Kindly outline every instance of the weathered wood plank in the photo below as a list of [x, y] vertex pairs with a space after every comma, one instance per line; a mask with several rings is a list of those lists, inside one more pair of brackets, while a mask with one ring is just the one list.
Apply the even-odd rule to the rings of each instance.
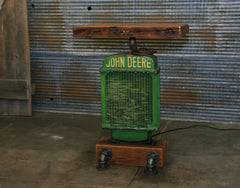
[[112, 164], [117, 164], [133, 166], [146, 166], [147, 163], [146, 158], [147, 153], [151, 151], [155, 151], [159, 154], [160, 158], [159, 162], [156, 165], [156, 167], [163, 167], [165, 162], [166, 162], [167, 156], [166, 145], [166, 141], [157, 141], [156, 145], [155, 146], [141, 145], [136, 145], [125, 143], [127, 144], [110, 144], [108, 143], [106, 138], [103, 137], [96, 146], [96, 162], [98, 162], [99, 156], [99, 151], [103, 148], [109, 148], [112, 152], [112, 159], [107, 163]]
[[27, 8], [27, 4], [26, 0], [15, 0], [15, 6], [16, 26], [16, 39], [17, 37], [16, 46], [16, 77], [19, 79], [24, 79], [28, 80], [28, 100], [24, 101], [18, 101], [17, 104], [19, 108], [18, 113], [25, 112], [25, 114], [31, 115], [32, 114], [31, 89], [30, 59], [30, 49], [29, 42], [28, 25]]
[[[5, 78], [8, 79], [16, 79], [16, 30], [15, 7], [15, 0], [6, 0], [4, 5], [2, 9], [3, 13], [3, 28], [5, 51], [6, 64], [5, 74]], [[14, 100], [7, 100], [7, 109], [0, 109], [1, 111], [3, 110], [7, 114], [15, 115], [18, 114], [19, 109], [18, 105], [18, 101]]]
[[0, 79], [0, 99], [7, 99], [24, 100], [28, 100], [29, 98], [29, 87], [28, 80], [24, 80], [8, 79]]
[[[15, 68], [13, 64], [10, 62], [15, 62], [15, 54], [13, 51], [15, 48], [15, 32], [11, 32], [15, 25], [14, 3], [14, 1], [13, 0], [7, 0], [9, 1], [5, 1], [5, 3], [1, 10], [2, 28], [2, 34], [3, 38], [2, 43], [2, 47], [4, 48], [3, 52], [4, 57], [4, 61], [2, 62], [1, 63], [1, 67], [5, 68], [3, 69], [5, 70], [1, 72], [1, 78], [15, 78], [15, 71], [11, 72]], [[11, 103], [15, 103], [15, 101], [10, 102], [10, 104], [8, 100], [1, 100], [0, 103], [1, 107], [0, 110], [0, 114], [6, 114], [13, 113], [13, 114], [16, 112], [10, 112], [9, 107]], [[12, 54], [10, 53], [13, 52]]]
[[5, 78], [9, 78], [14, 79], [16, 78], [16, 62], [15, 64], [16, 58], [16, 35], [15, 31], [16, 27], [15, 16], [15, 5], [14, 0], [7, 0], [5, 3], [3, 9], [2, 7], [3, 15], [3, 30], [5, 50], [6, 65]]
[[3, 20], [2, 11], [0, 11], [0, 79], [4, 77], [5, 75], [5, 71], [6, 67], [5, 62], [5, 47], [4, 42], [5, 44], [4, 40], [3, 29]]
[[186, 24], [159, 24], [137, 23], [131, 23], [121, 24], [115, 23], [117, 24], [93, 24], [77, 26], [73, 27], [73, 36], [75, 37], [90, 38], [128, 38], [132, 37], [139, 38], [148, 38], [146, 39], [155, 38], [178, 38], [183, 36], [187, 34], [189, 30], [189, 26]]
[[[3, 29], [4, 31], [3, 24], [3, 15], [4, 13], [2, 9], [0, 12], [0, 79], [1, 79], [5, 78], [6, 68], [6, 64], [5, 47], [5, 41], [4, 34]], [[0, 114], [6, 114], [6, 111], [8, 111], [8, 101], [6, 100], [0, 100]]]
[[16, 51], [16, 64], [17, 70], [16, 68], [17, 74], [17, 78], [26, 79], [30, 80], [31, 79], [30, 70], [30, 48], [29, 44], [28, 23], [27, 13], [26, 0], [15, 0], [15, 5], [16, 25]]
[[[7, 89], [4, 83], [0, 89], [0, 107], [0, 115], [32, 115], [31, 96], [31, 90], [30, 61], [30, 55], [28, 35], [27, 12], [26, 0], [6, 0], [6, 1], [0, 13], [1, 19], [0, 27], [1, 27], [2, 38], [0, 46], [3, 50], [3, 55], [4, 61], [0, 62], [0, 66], [1, 70], [0, 79], [7, 81], [10, 80], [18, 80], [21, 82], [17, 84], [11, 83]], [[27, 83], [23, 84], [22, 81], [27, 81]], [[15, 89], [13, 85], [17, 86]], [[22, 85], [25, 89], [21, 88]], [[11, 90], [13, 93], [10, 94]]]

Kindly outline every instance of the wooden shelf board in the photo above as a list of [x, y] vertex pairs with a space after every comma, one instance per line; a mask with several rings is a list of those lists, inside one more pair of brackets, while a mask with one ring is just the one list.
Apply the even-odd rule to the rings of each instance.
[[185, 36], [189, 31], [189, 26], [186, 24], [180, 24], [166, 23], [162, 24], [162, 23], [158, 24], [154, 23], [116, 23], [112, 24], [94, 24], [82, 25], [73, 27], [73, 36], [75, 37], [88, 38], [128, 38], [132, 37], [145, 39], [156, 38], [179, 38]]

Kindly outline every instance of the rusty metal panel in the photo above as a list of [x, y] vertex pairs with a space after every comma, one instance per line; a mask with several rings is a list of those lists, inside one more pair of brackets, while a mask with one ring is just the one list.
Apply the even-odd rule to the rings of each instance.
[[35, 0], [28, 0], [28, 10], [32, 72], [32, 80], [35, 85], [35, 95], [33, 99], [33, 110], [78, 113], [101, 114], [100, 97], [100, 76], [98, 70], [101, 66], [104, 57], [111, 54], [128, 51], [128, 41], [121, 39], [88, 39], [72, 38], [72, 26], [96, 23], [178, 23], [189, 24], [190, 32], [187, 36], [179, 39], [146, 39], [138, 41], [139, 47], [149, 48], [158, 51], [157, 55], [159, 64], [161, 68], [160, 74], [161, 80], [160, 86], [161, 90], [161, 119], [174, 119], [200, 121], [240, 123], [240, 10], [240, 1], [230, 0], [158, 0], [83, 0], [79, 1], [73, 0], [45, 0], [41, 1]]

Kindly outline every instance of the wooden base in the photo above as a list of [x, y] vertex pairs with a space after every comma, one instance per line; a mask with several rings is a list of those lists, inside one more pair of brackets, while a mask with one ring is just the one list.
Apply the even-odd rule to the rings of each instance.
[[160, 159], [158, 163], [154, 166], [159, 167], [163, 167], [167, 157], [166, 154], [167, 154], [166, 145], [166, 140], [162, 141], [157, 141], [155, 145], [154, 146], [148, 145], [138, 145], [129, 143], [119, 144], [110, 144], [108, 143], [108, 139], [104, 137], [103, 136], [97, 145], [96, 143], [96, 161], [98, 164], [99, 153], [102, 148], [109, 148], [112, 152], [112, 157], [108, 164], [117, 164], [133, 166], [146, 166], [147, 164], [146, 156], [148, 152], [152, 151], [156, 151], [159, 155]]

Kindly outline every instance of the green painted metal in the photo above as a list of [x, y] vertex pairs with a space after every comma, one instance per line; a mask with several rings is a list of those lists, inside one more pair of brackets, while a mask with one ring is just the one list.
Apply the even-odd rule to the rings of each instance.
[[149, 139], [150, 133], [154, 131], [157, 131], [160, 125], [160, 106], [159, 69], [157, 66], [157, 58], [153, 55], [139, 55], [119, 54], [106, 57], [103, 62], [103, 66], [100, 70], [101, 74], [101, 89], [102, 111], [102, 128], [112, 129], [112, 137], [115, 139], [127, 141], [141, 141]]
[[147, 140], [148, 138], [148, 133], [147, 131], [133, 130], [112, 130], [112, 138], [116, 139], [117, 140], [122, 140], [131, 142], [136, 141], [140, 141]]

